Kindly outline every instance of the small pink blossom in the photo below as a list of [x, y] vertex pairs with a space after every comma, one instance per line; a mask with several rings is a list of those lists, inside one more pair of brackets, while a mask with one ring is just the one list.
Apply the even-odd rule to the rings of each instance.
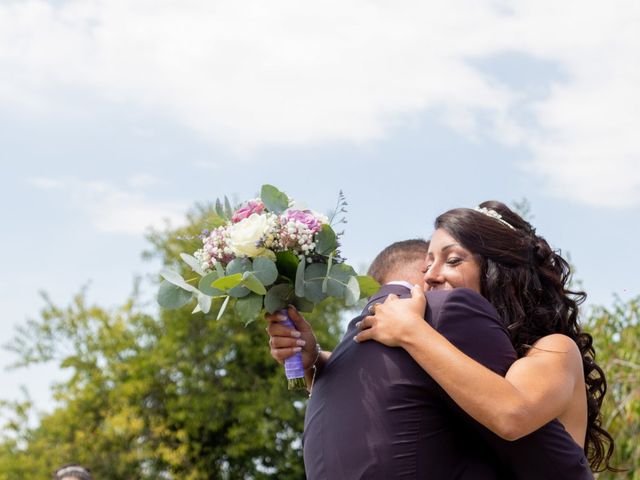
[[247, 204], [240, 208], [233, 214], [232, 219], [232, 223], [237, 223], [247, 218], [253, 214], [260, 214], [264, 211], [265, 207], [263, 203], [259, 200], [250, 200]]
[[301, 223], [305, 225], [312, 233], [316, 233], [322, 228], [322, 224], [319, 220], [313, 213], [308, 210], [300, 211], [302, 210], [288, 210], [285, 214], [287, 221], [292, 221]]

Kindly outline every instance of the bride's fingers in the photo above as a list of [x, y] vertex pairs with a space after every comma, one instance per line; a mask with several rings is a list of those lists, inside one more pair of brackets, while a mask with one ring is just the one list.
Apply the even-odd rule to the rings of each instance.
[[301, 333], [297, 330], [286, 326], [279, 323], [270, 323], [265, 329], [268, 334], [273, 337], [275, 336], [288, 337], [292, 337], [297, 338], [301, 336]]
[[367, 341], [373, 338], [374, 338], [374, 329], [370, 328], [366, 328], [353, 337], [354, 342], [361, 343]]
[[384, 303], [388, 303], [394, 301], [399, 300], [399, 297], [396, 295], [392, 293], [388, 295]]
[[303, 347], [307, 344], [304, 340], [288, 337], [270, 337], [269, 344], [272, 350], [275, 349]]
[[277, 348], [272, 348], [270, 352], [272, 357], [278, 361], [281, 362], [295, 354], [301, 351], [301, 347], [297, 347]]
[[368, 329], [372, 327], [375, 321], [375, 317], [373, 316], [366, 316], [360, 321], [356, 324], [357, 329], [361, 331], [365, 329]]

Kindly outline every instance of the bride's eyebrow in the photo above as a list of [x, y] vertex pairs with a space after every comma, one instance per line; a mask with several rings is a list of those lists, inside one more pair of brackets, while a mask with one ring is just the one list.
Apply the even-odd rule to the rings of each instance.
[[443, 247], [441, 250], [441, 252], [444, 252], [453, 247], [460, 246], [460, 244], [458, 243], [454, 243]]

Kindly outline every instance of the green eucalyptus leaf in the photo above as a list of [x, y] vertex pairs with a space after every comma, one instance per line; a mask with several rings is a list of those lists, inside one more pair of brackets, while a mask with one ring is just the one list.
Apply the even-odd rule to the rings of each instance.
[[311, 263], [306, 266], [304, 278], [305, 282], [316, 281], [322, 282], [326, 276], [327, 265], [323, 263]]
[[270, 313], [274, 313], [279, 310], [286, 308], [294, 300], [294, 287], [290, 284], [279, 284], [271, 287], [267, 292], [264, 299], [264, 305], [266, 310]]
[[231, 289], [227, 292], [231, 297], [236, 298], [241, 298], [246, 296], [250, 294], [251, 291], [246, 287], [242, 285], [240, 285]]
[[248, 271], [252, 271], [252, 266], [251, 261], [247, 258], [235, 258], [227, 265], [226, 272], [227, 275], [231, 275], [239, 273], [241, 274]]
[[203, 293], [198, 293], [197, 298], [198, 302], [198, 306], [199, 306], [201, 311], [205, 314], [209, 313], [210, 309], [211, 309], [212, 297]]
[[346, 283], [351, 276], [357, 276], [355, 270], [350, 266], [344, 263], [333, 264], [329, 275], [330, 277], [343, 282]]
[[295, 281], [295, 292], [296, 296], [300, 297], [304, 297], [305, 279], [305, 272], [306, 260], [300, 261], [296, 270]]
[[340, 298], [345, 298], [345, 290], [350, 277], [356, 276], [355, 270], [351, 267], [343, 263], [333, 265], [328, 275], [326, 294], [329, 296]]
[[367, 275], [367, 276], [356, 276], [360, 289], [360, 298], [365, 298], [369, 297], [377, 292], [380, 288], [380, 284], [372, 277]]
[[303, 297], [315, 303], [322, 301], [327, 295], [323, 290], [323, 283], [326, 276], [326, 264], [317, 263], [313, 263], [306, 267], [305, 272], [304, 293]]
[[226, 291], [231, 289], [237, 286], [242, 282], [243, 278], [242, 273], [236, 273], [219, 278], [212, 283], [211, 286], [217, 289]]
[[360, 297], [360, 289], [358, 281], [356, 276], [351, 276], [348, 280], [345, 291], [344, 290], [345, 296], [345, 303], [347, 307], [352, 306], [356, 304]]
[[304, 298], [305, 298], [314, 303], [318, 303], [323, 300], [327, 297], [326, 293], [322, 291], [322, 282], [305, 282], [304, 293]]
[[221, 277], [225, 276], [225, 271], [221, 264], [218, 262], [217, 261], [214, 265], [215, 269], [218, 274], [219, 277]]
[[205, 273], [201, 266], [199, 261], [191, 255], [184, 253], [180, 253], [181, 259], [195, 272], [204, 277]]
[[226, 296], [219, 310], [217, 315], [216, 320], [220, 320], [226, 310], [227, 307], [229, 303], [230, 297], [231, 296]]
[[167, 269], [162, 269], [160, 272], [161, 277], [168, 282], [190, 292], [197, 292], [197, 289], [193, 286], [187, 283], [181, 275], [171, 270]]
[[213, 282], [220, 278], [217, 272], [211, 272], [201, 278], [198, 288], [201, 292], [207, 295], [212, 296], [224, 295], [224, 291], [220, 289], [212, 287]]
[[262, 310], [263, 302], [263, 297], [253, 293], [245, 297], [238, 299], [235, 304], [235, 310], [246, 325], [256, 320]]
[[290, 251], [286, 251], [282, 252], [276, 252], [276, 263], [277, 269], [280, 275], [287, 278], [293, 282], [296, 277], [296, 270], [300, 262], [300, 261], [297, 255]]
[[272, 185], [266, 184], [262, 186], [260, 196], [267, 210], [277, 214], [281, 213], [289, 207], [289, 200], [286, 194], [285, 194]]
[[163, 308], [168, 309], [179, 309], [188, 303], [193, 296], [193, 293], [165, 280], [160, 285], [157, 297], [158, 304]]
[[293, 300], [293, 304], [296, 308], [298, 310], [302, 312], [308, 313], [313, 311], [315, 304], [311, 301], [305, 298], [300, 297], [296, 296]]
[[[231, 261], [227, 266], [227, 274], [238, 274], [242, 275], [246, 272], [251, 271], [252, 266], [251, 261], [247, 258], [236, 258]], [[250, 290], [244, 286], [239, 284], [240, 285], [236, 286], [228, 291], [229, 295], [235, 298], [240, 298], [245, 297], [250, 294]]]
[[346, 283], [339, 282], [334, 279], [329, 278], [327, 282], [327, 289], [325, 293], [327, 296], [339, 298], [344, 298], [345, 295]]
[[225, 196], [224, 199], [224, 211], [227, 219], [231, 219], [234, 213], [229, 200], [227, 196]]
[[322, 289], [324, 293], [327, 293], [328, 289], [328, 285], [329, 277], [331, 269], [333, 262], [333, 251], [329, 256], [328, 258], [325, 275], [326, 275], [325, 279], [323, 280]]
[[337, 249], [337, 237], [334, 231], [330, 226], [325, 224], [320, 231], [316, 234], [315, 238], [316, 248], [317, 253], [321, 255], [328, 255]]
[[278, 270], [275, 262], [268, 258], [262, 257], [258, 257], [253, 260], [253, 264], [252, 266], [254, 274], [257, 278], [264, 286], [268, 286], [274, 283], [278, 276]]
[[220, 218], [227, 220], [228, 218], [225, 213], [224, 208], [220, 199], [217, 199], [215, 203], [215, 211]]
[[266, 295], [266, 289], [265, 287], [256, 276], [253, 272], [244, 272], [243, 277], [242, 284], [247, 288], [253, 292], [259, 295]]

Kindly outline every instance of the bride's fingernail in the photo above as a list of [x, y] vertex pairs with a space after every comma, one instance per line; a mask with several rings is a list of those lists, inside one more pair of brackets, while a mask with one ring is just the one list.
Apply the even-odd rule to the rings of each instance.
[[355, 327], [359, 329], [362, 323], [361, 321], [360, 321], [356, 323], [355, 326]]
[[300, 332], [296, 330], [291, 330], [291, 335], [292, 337], [299, 338], [301, 336], [301, 332]]
[[294, 347], [293, 350], [294, 354], [295, 353], [301, 352], [301, 347]]
[[296, 341], [297, 345], [302, 346], [306, 345], [306, 342], [303, 340], [301, 339]]
[[358, 343], [358, 341], [357, 336], [354, 336], [353, 339], [354, 342]]

